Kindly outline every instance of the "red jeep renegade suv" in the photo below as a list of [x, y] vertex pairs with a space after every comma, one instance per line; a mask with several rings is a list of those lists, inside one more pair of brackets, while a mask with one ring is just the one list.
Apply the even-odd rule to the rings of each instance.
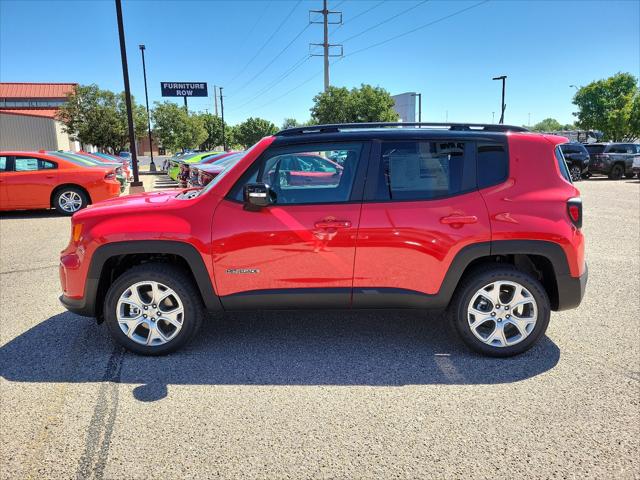
[[545, 333], [551, 311], [578, 307], [587, 281], [580, 192], [573, 186], [559, 145], [567, 141], [564, 137], [535, 134], [518, 127], [463, 124], [351, 124], [294, 128], [261, 140], [202, 190], [178, 190], [138, 194], [102, 202], [73, 215], [71, 241], [61, 255], [62, 303], [72, 312], [104, 320], [115, 340], [136, 353], [154, 355], [175, 351], [195, 335], [207, 311], [308, 308], [449, 308], [460, 338], [472, 349], [491, 356], [509, 356], [525, 352]]

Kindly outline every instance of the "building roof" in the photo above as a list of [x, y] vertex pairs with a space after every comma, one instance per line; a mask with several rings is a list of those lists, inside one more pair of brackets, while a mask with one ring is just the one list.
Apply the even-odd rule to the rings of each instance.
[[74, 88], [79, 84], [75, 83], [0, 83], [0, 98], [65, 98], [67, 94], [72, 92]]
[[56, 109], [38, 109], [31, 108], [27, 109], [0, 109], [0, 114], [21, 115], [37, 117], [41, 117], [54, 119], [58, 110]]

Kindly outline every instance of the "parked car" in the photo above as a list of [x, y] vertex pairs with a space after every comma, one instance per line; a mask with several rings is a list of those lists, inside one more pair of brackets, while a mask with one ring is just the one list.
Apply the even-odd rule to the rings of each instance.
[[180, 187], [185, 188], [191, 185], [196, 185], [198, 182], [198, 177], [199, 173], [197, 167], [221, 162], [225, 159], [240, 152], [223, 152], [213, 155], [205, 156], [197, 162], [180, 164], [179, 185]]
[[200, 188], [205, 186], [219, 174], [237, 163], [241, 159], [245, 152], [235, 152], [213, 162], [206, 163], [204, 162], [192, 165], [190, 169], [190, 174], [188, 182], [188, 188]]
[[571, 177], [574, 182], [589, 177], [589, 169], [590, 157], [588, 152], [584, 145], [576, 142], [570, 142], [560, 146], [568, 167]]
[[[103, 320], [116, 341], [138, 354], [158, 355], [177, 350], [195, 336], [208, 311], [298, 308], [448, 308], [457, 333], [470, 348], [500, 358], [524, 352], [544, 336], [552, 311], [578, 307], [587, 282], [580, 194], [571, 181], [560, 147], [567, 139], [562, 137], [530, 133], [521, 127], [452, 124], [449, 129], [395, 123], [316, 126], [285, 130], [260, 140], [231, 168], [227, 168], [202, 189], [153, 192], [112, 199], [72, 216], [72, 239], [61, 255], [62, 303], [73, 312]], [[274, 173], [285, 158], [302, 154], [327, 158], [331, 151], [344, 162], [330, 183], [324, 179], [294, 184]]]
[[50, 151], [49, 154], [56, 157], [71, 160], [93, 166], [100, 166], [110, 168], [115, 168], [116, 178], [120, 184], [120, 191], [122, 192], [125, 190], [126, 180], [124, 172], [122, 167], [122, 163], [115, 163], [97, 158], [90, 155], [77, 152], [59, 151]]
[[[222, 153], [223, 152], [200, 152], [198, 153], [192, 153], [179, 157], [175, 157], [170, 160], [167, 175], [172, 179], [176, 181], [180, 181], [178, 177], [185, 169], [181, 169], [181, 165], [188, 163], [195, 163], [203, 159], [203, 158]], [[184, 180], [186, 181], [186, 177]]]
[[90, 204], [118, 196], [120, 190], [114, 167], [88, 166], [76, 161], [44, 153], [34, 152], [0, 151], [0, 210], [10, 210], [54, 208], [61, 214], [70, 215]]
[[[128, 181], [132, 178], [130, 161], [125, 159], [116, 157], [112, 155], [100, 152], [93, 152], [89, 154], [100, 159], [104, 161], [109, 161], [115, 163], [121, 163], [125, 177]], [[86, 153], [85, 151], [81, 153]]]
[[632, 167], [634, 159], [640, 157], [640, 145], [631, 143], [592, 143], [585, 146], [591, 157], [589, 168], [589, 173], [597, 173], [607, 175], [610, 179], [617, 180], [623, 177], [632, 178], [634, 174]]
[[639, 179], [640, 177], [640, 156], [639, 156], [635, 158], [634, 159], [632, 166], [632, 171]]

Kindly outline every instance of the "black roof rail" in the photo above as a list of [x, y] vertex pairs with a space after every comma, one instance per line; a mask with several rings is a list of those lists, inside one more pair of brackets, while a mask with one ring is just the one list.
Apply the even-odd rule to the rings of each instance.
[[420, 122], [372, 122], [370, 123], [353, 123], [335, 124], [313, 125], [286, 129], [276, 133], [276, 136], [291, 136], [304, 134], [325, 133], [336, 133], [345, 130], [394, 128], [409, 127], [445, 129], [453, 131], [473, 131], [496, 132], [529, 132], [527, 128], [510, 125], [498, 124], [462, 123], [442, 123]]

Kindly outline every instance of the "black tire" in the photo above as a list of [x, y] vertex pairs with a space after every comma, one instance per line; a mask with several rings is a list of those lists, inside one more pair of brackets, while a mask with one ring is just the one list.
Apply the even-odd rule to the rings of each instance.
[[570, 176], [573, 182], [576, 182], [582, 180], [581, 169], [578, 165], [570, 165], [569, 170]]
[[[181, 269], [169, 264], [159, 263], [134, 266], [116, 279], [109, 289], [104, 302], [104, 312], [105, 322], [113, 339], [132, 352], [143, 355], [162, 355], [170, 353], [179, 349], [191, 340], [201, 326], [204, 316], [204, 307], [199, 293], [191, 278]], [[173, 290], [182, 304], [184, 312], [182, 318], [181, 328], [174, 337], [167, 342], [160, 345], [143, 345], [129, 338], [120, 327], [116, 314], [118, 302], [122, 294], [137, 282], [151, 281], [158, 282]], [[145, 325], [139, 327], [144, 330]]]
[[[53, 198], [53, 206], [57, 211], [59, 213], [63, 215], [70, 215], [86, 207], [89, 203], [87, 194], [81, 189], [77, 187], [70, 186], [66, 187], [62, 187], [55, 191]], [[80, 205], [76, 204], [70, 207], [71, 203], [67, 200], [72, 199], [79, 199]], [[65, 204], [67, 207], [65, 210]]]
[[[458, 334], [465, 344], [473, 350], [484, 355], [495, 357], [509, 357], [523, 353], [532, 347], [546, 331], [550, 317], [550, 304], [548, 296], [540, 282], [532, 276], [513, 267], [507, 266], [490, 265], [476, 269], [466, 276], [458, 288], [452, 302], [453, 316], [452, 320]], [[516, 283], [526, 288], [532, 294], [537, 306], [537, 319], [534, 327], [525, 338], [518, 343], [507, 346], [493, 346], [485, 343], [475, 336], [469, 324], [467, 310], [475, 294], [482, 288], [492, 283], [500, 280], [504, 280]]]
[[622, 177], [624, 173], [624, 167], [620, 164], [614, 164], [612, 168], [608, 175], [608, 178], [612, 180], [620, 180]]

